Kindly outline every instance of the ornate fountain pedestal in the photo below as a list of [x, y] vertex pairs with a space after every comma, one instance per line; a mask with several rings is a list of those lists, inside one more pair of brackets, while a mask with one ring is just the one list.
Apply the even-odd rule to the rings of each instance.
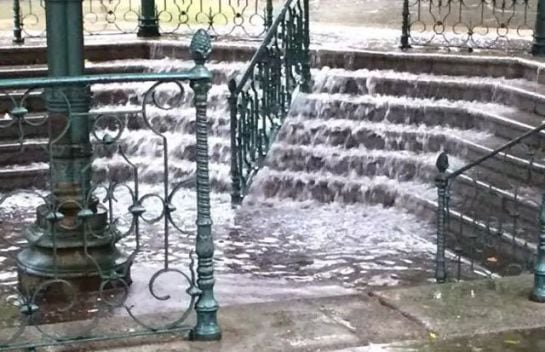
[[[123, 256], [115, 247], [120, 236], [116, 228], [108, 218], [109, 214], [94, 197], [91, 185], [93, 150], [90, 139], [93, 123], [89, 115], [91, 91], [87, 85], [75, 83], [61, 87], [46, 84], [43, 95], [47, 108], [45, 127], [49, 133], [49, 142], [47, 146], [50, 170], [48, 180], [49, 193], [44, 204], [37, 207], [37, 218], [35, 224], [24, 233], [29, 245], [17, 255], [19, 287], [27, 296], [55, 291], [60, 294], [82, 290], [90, 291], [101, 290], [120, 283], [126, 287], [130, 282], [130, 259]], [[84, 75], [84, 54], [82, 0], [47, 0], [46, 8], [48, 72], [50, 77], [71, 77]]]

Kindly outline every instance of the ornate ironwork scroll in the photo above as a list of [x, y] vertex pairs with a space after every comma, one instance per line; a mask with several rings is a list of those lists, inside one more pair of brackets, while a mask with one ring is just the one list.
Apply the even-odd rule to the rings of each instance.
[[[164, 34], [192, 34], [199, 29], [206, 29], [211, 35], [223, 36], [261, 37], [267, 28], [268, 21], [272, 21], [273, 0], [262, 1], [258, 0], [152, 0], [151, 8], [154, 9], [160, 32]], [[140, 0], [83, 0], [84, 30], [87, 35], [117, 34], [124, 33], [137, 33], [142, 6]], [[14, 41], [19, 43], [23, 42], [24, 38], [45, 37], [45, 0], [13, 0]]]
[[[212, 340], [221, 336], [216, 317], [218, 305], [214, 298], [213, 241], [209, 196], [207, 113], [207, 93], [212, 77], [205, 64], [211, 50], [210, 36], [202, 29], [194, 35], [191, 47], [195, 65], [191, 70], [179, 73], [106, 75], [12, 80], [0, 81], [0, 132], [5, 139], [14, 141], [3, 145], [1, 174], [9, 173], [8, 163], [18, 163], [15, 184], [1, 184], [0, 215], [3, 234], [0, 245], [2, 278], [0, 308], [3, 320], [0, 326], [0, 351], [168, 333], [173, 334], [191, 333], [193, 339]], [[155, 111], [173, 111], [183, 105], [195, 107], [197, 124], [196, 139], [197, 160], [196, 173], [172, 173], [168, 135]], [[89, 90], [96, 86], [139, 81], [145, 88], [138, 97], [139, 107], [110, 109], [95, 107], [90, 110]], [[154, 151], [151, 159], [142, 157], [129, 143], [131, 133], [145, 135]], [[178, 205], [193, 191], [197, 206], [196, 214], [182, 212]], [[170, 247], [175, 240], [196, 248], [182, 253], [180, 247]], [[38, 154], [42, 162], [37, 165], [27, 163], [25, 157], [30, 152], [34, 160]], [[187, 220], [197, 218], [197, 230], [187, 229]], [[154, 164], [153, 177], [144, 175], [150, 163]], [[190, 87], [194, 90], [193, 99], [187, 99], [185, 92]], [[190, 325], [187, 319], [196, 312], [196, 325]], [[160, 319], [146, 314], [162, 312]], [[38, 219], [30, 225], [34, 213]], [[24, 191], [12, 188], [25, 186]], [[195, 269], [194, 256], [199, 261]]]
[[229, 84], [230, 95], [231, 131], [231, 157], [232, 201], [239, 204], [248, 189], [252, 178], [261, 167], [269, 148], [288, 113], [293, 96], [297, 88], [307, 93], [310, 89], [309, 12], [308, 0], [289, 0], [285, 5], [267, 33], [264, 41], [252, 59], [249, 66], [239, 81], [232, 80]]
[[451, 48], [455, 47], [470, 48], [480, 48], [516, 50], [525, 50], [530, 48], [536, 19], [537, 1], [532, 0], [404, 0], [402, 14], [403, 18], [401, 44], [401, 48], [408, 48], [412, 45], [419, 46], [437, 46]]
[[[435, 180], [438, 193], [437, 216], [437, 238], [436, 281], [445, 282], [448, 276], [459, 279], [466, 266], [470, 272], [478, 271], [483, 275], [514, 275], [533, 270], [538, 248], [543, 258], [543, 248], [536, 246], [540, 232], [539, 218], [542, 188], [545, 178], [545, 139], [543, 134], [545, 124], [534, 129], [479, 158], [476, 161], [454, 171], [449, 171], [449, 161], [446, 153], [441, 153], [437, 161], [438, 175]], [[444, 255], [447, 249], [454, 253], [455, 262], [449, 262], [453, 256]]]

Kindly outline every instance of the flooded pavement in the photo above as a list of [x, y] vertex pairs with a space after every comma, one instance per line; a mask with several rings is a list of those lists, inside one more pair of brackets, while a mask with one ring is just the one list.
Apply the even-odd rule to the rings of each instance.
[[412, 343], [385, 345], [376, 345], [365, 348], [350, 350], [354, 352], [454, 352], [539, 352], [545, 350], [545, 329], [532, 329], [534, 330], [518, 331], [480, 336], [466, 337], [444, 341], [436, 340], [430, 336], [428, 342]]

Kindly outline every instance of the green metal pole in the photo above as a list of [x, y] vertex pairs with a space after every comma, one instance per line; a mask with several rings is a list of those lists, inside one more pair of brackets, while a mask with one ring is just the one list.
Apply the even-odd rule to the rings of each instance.
[[438, 196], [437, 221], [436, 264], [435, 278], [438, 283], [444, 283], [446, 280], [445, 245], [445, 228], [447, 205], [447, 196], [446, 191], [448, 184], [448, 179], [445, 171], [448, 169], [448, 157], [446, 153], [442, 152], [439, 156], [436, 165], [439, 171], [439, 173], [434, 181], [437, 188]]
[[[19, 284], [25, 291], [31, 292], [43, 282], [51, 278], [67, 280], [78, 289], [98, 290], [102, 279], [102, 273], [122, 272], [128, 277], [129, 273], [125, 268], [126, 262], [115, 247], [115, 231], [108, 231], [107, 212], [97, 206], [98, 201], [89, 193], [91, 178], [90, 167], [93, 153], [90, 141], [90, 123], [88, 114], [90, 102], [90, 88], [83, 86], [76, 86], [68, 88], [46, 90], [47, 112], [51, 131], [50, 140], [50, 180], [51, 194], [48, 198], [48, 204], [38, 206], [36, 223], [24, 233], [30, 245], [18, 254]], [[48, 72], [50, 77], [79, 76], [84, 74], [84, 57], [82, 0], [46, 0], [46, 11]], [[87, 224], [92, 227], [96, 235], [89, 239], [85, 234]]]
[[538, 0], [536, 20], [534, 32], [534, 42], [532, 48], [532, 54], [535, 56], [545, 56], [545, 0]]
[[303, 46], [304, 56], [302, 64], [302, 84], [301, 88], [302, 92], [309, 93], [311, 92], [312, 81], [310, 69], [311, 65], [310, 42], [310, 13], [309, 0], [303, 0], [303, 17], [304, 17], [303, 21], [304, 25], [303, 30]]
[[273, 23], [273, 5], [272, 0], [267, 0], [265, 12], [265, 30], [268, 31], [271, 27]]
[[[210, 79], [191, 81], [191, 87], [194, 91], [194, 103], [196, 111], [196, 157], [197, 169], [196, 173], [197, 211], [197, 226], [196, 253], [198, 257], [198, 264], [197, 271], [199, 288], [202, 292], [196, 304], [197, 320], [196, 325], [192, 331], [191, 336], [193, 340], [209, 341], [221, 339], [221, 331], [217, 319], [217, 313], [219, 306], [214, 296], [214, 246], [210, 205], [210, 192], [208, 142], [207, 105], [208, 94], [211, 84], [211, 73]], [[196, 65], [194, 71], [208, 71], [204, 65], [210, 54], [212, 49], [210, 37], [206, 31], [200, 29], [194, 36], [191, 43], [191, 52]]]
[[530, 298], [533, 301], [541, 303], [545, 303], [545, 193], [543, 193], [542, 198], [542, 202], [540, 212], [539, 222], [540, 226], [539, 241], [537, 248], [537, 260], [535, 265], [534, 278], [534, 286], [533, 291]]
[[410, 17], [409, 0], [403, 0], [402, 17], [402, 26], [401, 45], [401, 49], [410, 49], [411, 47], [410, 42], [409, 44], [410, 32]]
[[14, 0], [13, 3], [13, 8], [14, 24], [13, 33], [14, 39], [13, 37], [13, 42], [17, 44], [21, 44], [24, 43], [24, 39], [22, 37], [22, 26], [21, 15], [20, 0]]
[[238, 155], [239, 151], [237, 141], [237, 109], [238, 95], [236, 92], [237, 85], [235, 80], [231, 79], [229, 82], [230, 97], [229, 95], [230, 117], [231, 155], [231, 179], [232, 183], [231, 198], [232, 205], [238, 205], [242, 202], [240, 178], [240, 170], [238, 162]]
[[141, 0], [141, 12], [139, 18], [139, 26], [137, 34], [138, 37], [155, 37], [160, 36], [159, 29], [158, 19], [156, 11], [155, 0]]

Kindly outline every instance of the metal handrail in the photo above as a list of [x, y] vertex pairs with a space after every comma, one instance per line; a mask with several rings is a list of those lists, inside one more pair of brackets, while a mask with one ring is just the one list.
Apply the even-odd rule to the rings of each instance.
[[288, 0], [272, 23], [265, 36], [264, 40], [253, 56], [247, 68], [238, 81], [233, 79], [229, 83], [230, 95], [229, 99], [231, 122], [231, 158], [232, 202], [238, 205], [246, 194], [254, 176], [261, 167], [271, 145], [274, 141], [277, 133], [288, 112], [292, 100], [292, 96], [298, 87], [305, 92], [310, 91], [310, 63], [309, 0]]
[[[528, 138], [538, 135], [545, 130], [545, 122], [529, 131], [513, 139], [476, 160], [452, 172], [448, 172], [449, 162], [447, 152], [442, 152], [437, 159], [436, 165], [439, 172], [435, 179], [435, 183], [437, 190], [438, 199], [437, 208], [437, 235], [436, 268], [435, 277], [437, 282], [445, 282], [447, 278], [447, 273], [445, 252], [446, 248], [446, 225], [449, 221], [452, 212], [450, 209], [451, 187], [455, 179], [459, 176], [477, 167], [490, 160], [499, 154], [519, 144]], [[513, 244], [517, 243], [520, 248], [519, 238], [517, 238], [517, 229], [520, 224], [520, 209], [522, 205], [521, 200], [516, 190], [514, 196], [507, 199], [502, 195], [494, 194], [490, 196], [498, 198], [503, 202], [512, 202], [514, 209], [512, 215], [497, 214], [497, 221], [501, 224], [495, 234], [487, 226], [487, 231], [494, 235], [495, 239], [501, 241], [512, 240]], [[475, 200], [484, 193], [480, 182], [475, 181], [474, 186], [480, 188], [475, 190]], [[527, 163], [529, 170], [529, 176], [533, 166], [533, 158], [532, 161]], [[514, 228], [510, 230], [502, 228], [502, 224], [506, 224]], [[466, 193], [463, 197], [465, 203], [469, 196]], [[510, 233], [509, 240], [501, 234], [506, 234]], [[490, 186], [485, 190], [493, 190], [495, 187]], [[461, 214], [462, 223], [465, 215]], [[508, 223], [511, 216], [513, 223]], [[478, 232], [483, 229], [472, 229]], [[489, 219], [483, 222], [490, 222], [491, 219]], [[474, 219], [474, 223], [480, 222]]]

